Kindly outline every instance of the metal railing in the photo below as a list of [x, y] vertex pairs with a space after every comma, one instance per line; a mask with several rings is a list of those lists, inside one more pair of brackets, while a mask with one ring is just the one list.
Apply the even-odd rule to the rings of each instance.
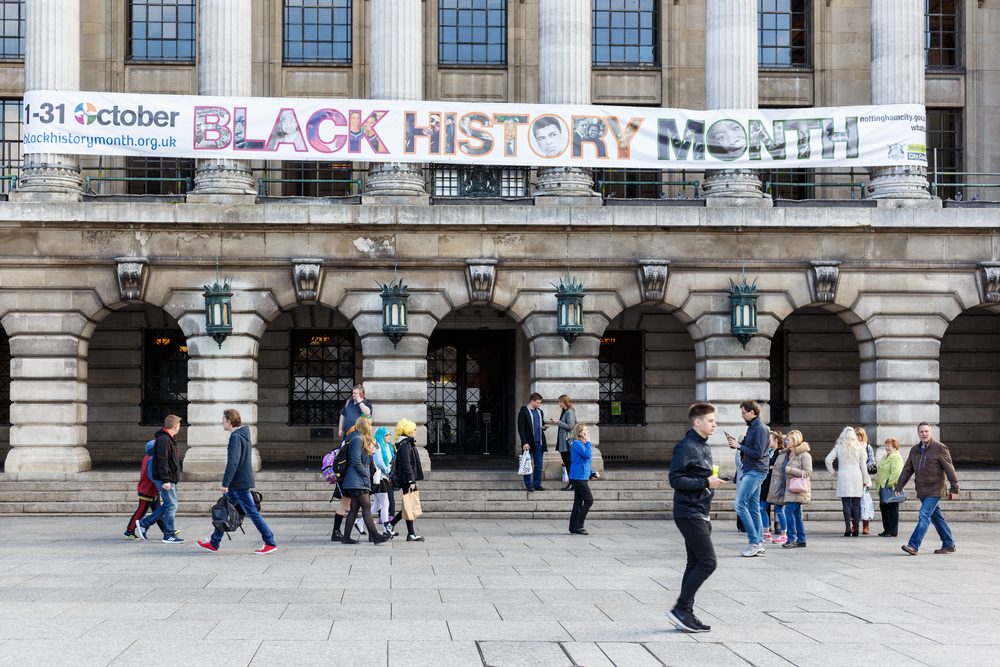
[[[119, 176], [96, 176], [86, 175], [84, 179], [84, 194], [95, 196], [114, 194], [182, 194], [192, 191], [193, 177], [159, 177], [143, 176], [139, 177]], [[132, 192], [128, 184], [136, 184], [147, 185], [151, 183], [160, 183], [167, 184], [171, 183], [184, 184], [184, 189], [177, 192], [167, 192], [151, 193], [147, 192], [137, 193]], [[91, 186], [96, 183], [121, 183], [126, 184], [125, 193], [111, 192], [106, 192], [96, 190]]]
[[257, 181], [258, 187], [258, 196], [265, 197], [273, 196], [270, 186], [274, 184], [279, 185], [289, 184], [298, 186], [302, 185], [331, 186], [331, 191], [340, 190], [337, 186], [346, 185], [353, 186], [346, 192], [341, 194], [321, 195], [306, 195], [286, 194], [282, 192], [283, 196], [349, 196], [361, 194], [362, 190], [362, 182], [361, 178], [351, 179], [294, 178], [271, 178], [259, 177]]
[[[943, 172], [933, 171], [930, 179], [931, 195], [952, 201], [984, 201], [994, 202], [1000, 200], [1000, 192], [994, 198], [988, 198], [995, 188], [1000, 188], [1000, 174], [985, 172]], [[982, 181], [988, 178], [997, 179], [993, 182], [966, 182], [969, 177]], [[991, 191], [984, 195], [983, 189]], [[968, 189], [974, 191], [969, 193]]]
[[[664, 199], [664, 192], [660, 189], [665, 186], [673, 186], [680, 187], [685, 194], [688, 187], [693, 189], [693, 199], [700, 198], [701, 181], [697, 180], [692, 181], [682, 180], [658, 181], [638, 180], [599, 179], [595, 181], [595, 187], [604, 198], [614, 197], [620, 199]], [[635, 186], [640, 188], [644, 186], [655, 186], [658, 191], [655, 197], [620, 197], [614, 192], [608, 192], [608, 187], [616, 185], [625, 185], [627, 190], [628, 186]]]

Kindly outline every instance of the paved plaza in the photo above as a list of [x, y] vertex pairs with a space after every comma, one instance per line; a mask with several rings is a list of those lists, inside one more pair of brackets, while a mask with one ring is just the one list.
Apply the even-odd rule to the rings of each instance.
[[955, 524], [958, 554], [936, 557], [933, 530], [916, 559], [901, 552], [902, 538], [842, 538], [837, 523], [807, 523], [808, 549], [769, 549], [765, 558], [742, 559], [736, 554], [745, 541], [729, 521], [714, 527], [720, 568], [699, 595], [697, 613], [714, 630], [693, 636], [676, 632], [663, 617], [675, 599], [684, 563], [682, 542], [671, 521], [589, 521], [590, 536], [570, 536], [563, 521], [420, 520], [417, 525], [427, 542], [348, 546], [329, 543], [329, 520], [272, 519], [281, 552], [256, 557], [256, 533], [224, 542], [220, 554], [201, 552], [193, 542], [207, 533], [208, 522], [182, 516], [177, 523], [188, 543], [182, 546], [121, 540], [125, 517], [44, 518], [0, 517], [0, 665], [312, 665], [470, 666], [823, 665], [969, 665], [994, 663], [1000, 649], [1000, 532], [995, 525]]

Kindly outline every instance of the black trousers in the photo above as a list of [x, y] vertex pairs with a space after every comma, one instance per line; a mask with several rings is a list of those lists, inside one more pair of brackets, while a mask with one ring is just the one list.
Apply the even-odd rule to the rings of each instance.
[[569, 531], [583, 530], [587, 514], [594, 502], [592, 493], [587, 480], [570, 480], [574, 490], [574, 495], [573, 506], [570, 518]]
[[884, 531], [892, 536], [898, 536], [899, 510], [899, 503], [893, 503], [887, 504], [879, 502], [879, 505]]
[[846, 530], [857, 532], [859, 524], [861, 520], [861, 497], [842, 497], [842, 506]]
[[716, 569], [717, 562], [713, 544], [711, 538], [711, 522], [702, 518], [675, 518], [675, 523], [684, 538], [687, 555], [687, 564], [683, 575], [681, 588], [676, 607], [685, 611], [692, 612], [697, 591]]
[[563, 464], [567, 471], [568, 474], [571, 466], [571, 451], [561, 451], [560, 454]]

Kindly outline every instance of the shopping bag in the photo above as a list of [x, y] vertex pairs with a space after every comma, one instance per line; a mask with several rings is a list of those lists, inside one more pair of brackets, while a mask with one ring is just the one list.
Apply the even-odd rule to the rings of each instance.
[[419, 491], [415, 490], [407, 493], [403, 494], [403, 519], [411, 521], [421, 516], [422, 512], [420, 501]]
[[861, 497], [861, 519], [864, 521], [870, 521], [874, 519], [874, 504], [870, 492], [866, 490]]
[[526, 451], [520, 455], [519, 459], [518, 474], [521, 475], [529, 475], [533, 474], [533, 463], [531, 453]]
[[569, 475], [566, 467], [564, 466], [562, 467], [561, 478], [563, 483], [566, 484], [569, 482]]
[[890, 487], [885, 487], [880, 490], [880, 502], [883, 504], [893, 504], [906, 502], [907, 498], [906, 493], [902, 492], [898, 495], [894, 494], [894, 489]]

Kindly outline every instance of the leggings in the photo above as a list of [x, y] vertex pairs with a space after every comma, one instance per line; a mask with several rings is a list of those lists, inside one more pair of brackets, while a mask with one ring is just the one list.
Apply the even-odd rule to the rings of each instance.
[[845, 524], [845, 529], [850, 531], [857, 532], [861, 516], [861, 497], [842, 497], [842, 506]]
[[360, 495], [351, 497], [351, 501], [350, 510], [346, 519], [346, 526], [344, 530], [344, 541], [350, 539], [351, 530], [353, 529], [355, 520], [358, 518], [359, 510], [370, 535], [374, 536], [377, 535], [376, 530], [371, 511], [371, 497], [369, 493], [365, 493]]
[[[130, 518], [127, 528], [127, 532], [134, 532], [137, 522], [143, 518], [149, 511], [155, 511], [160, 505], [158, 497], [150, 500], [140, 497], [137, 508]], [[162, 531], [164, 527], [162, 520], [158, 520], [157, 524]]]
[[389, 500], [388, 499], [389, 494], [380, 492], [372, 494], [373, 499], [372, 506], [372, 514], [378, 512], [380, 523], [384, 524], [388, 521], [390, 514]]

